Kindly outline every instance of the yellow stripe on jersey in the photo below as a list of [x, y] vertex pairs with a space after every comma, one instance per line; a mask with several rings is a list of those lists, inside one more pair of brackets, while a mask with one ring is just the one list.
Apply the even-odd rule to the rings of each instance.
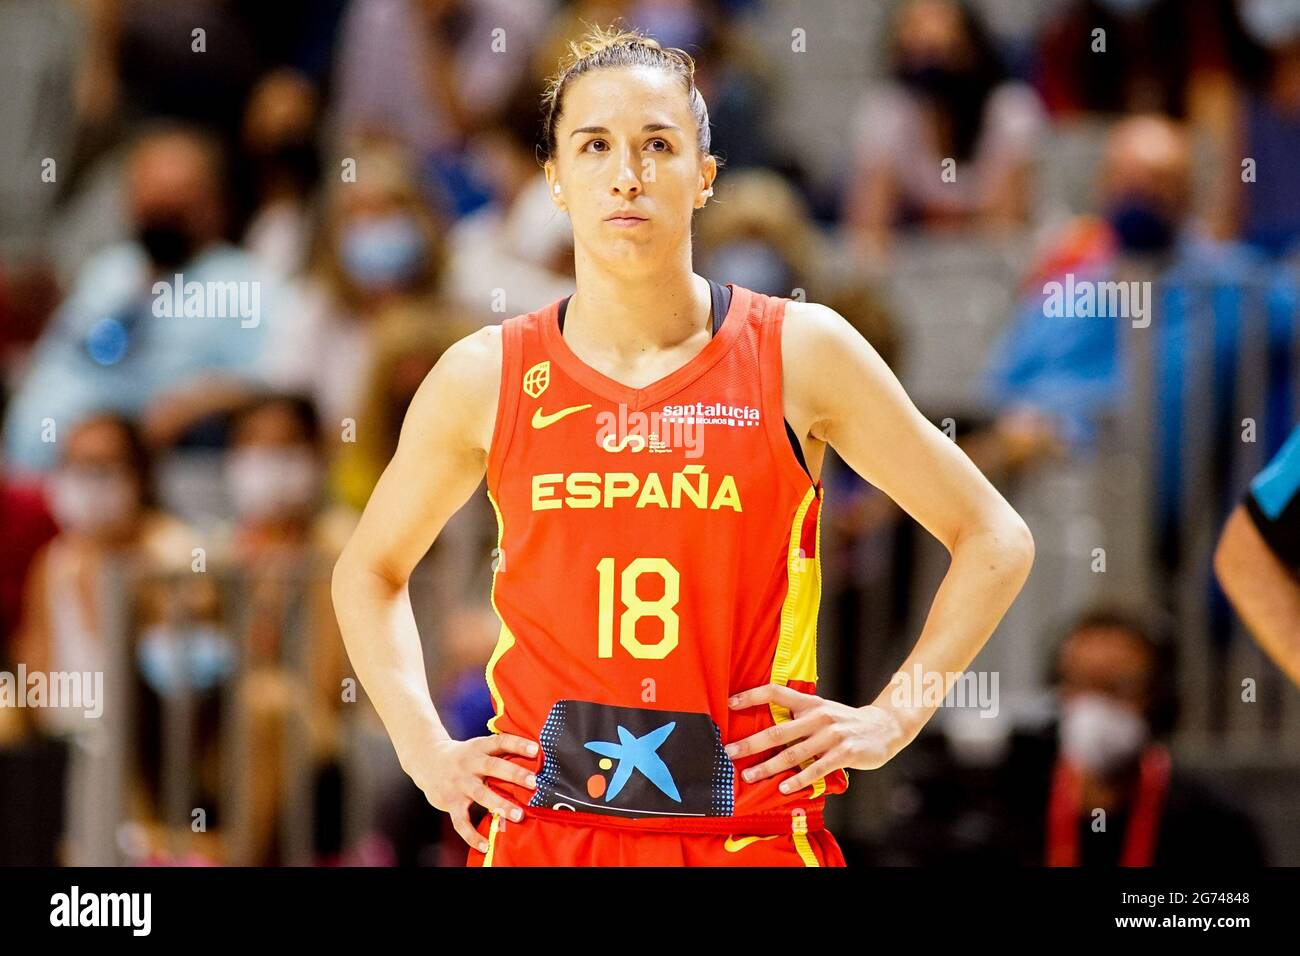
[[800, 545], [805, 519], [816, 489], [810, 487], [795, 513], [789, 537], [786, 566], [788, 578], [787, 590], [782, 607], [779, 639], [772, 670], [772, 682], [782, 684], [795, 680], [813, 682], [817, 681], [816, 662], [816, 627], [821, 588], [820, 549], [820, 513], [818, 514], [814, 553], [810, 556], [801, 554]]
[[501, 623], [501, 630], [495, 647], [485, 669], [485, 675], [495, 710], [494, 716], [487, 721], [487, 729], [492, 733], [498, 733], [497, 721], [504, 713], [504, 703], [493, 678], [493, 671], [497, 662], [515, 644], [515, 639], [501, 616], [495, 601], [495, 590], [496, 578], [502, 559], [501, 543], [503, 539], [504, 525], [500, 509], [490, 491], [487, 496], [493, 507], [498, 525], [497, 550], [496, 555], [497, 564], [493, 571], [491, 594], [491, 602], [493, 609]]
[[797, 832], [793, 834], [794, 844], [799, 855], [806, 867], [820, 867], [820, 863], [817, 858], [812, 848], [806, 833], [800, 833]]
[[498, 814], [494, 812], [491, 817], [491, 823], [488, 838], [488, 847], [482, 865], [484, 867], [489, 867], [493, 865], [493, 860], [496, 838], [498, 833], [500, 818]]
[[[786, 564], [788, 577], [787, 591], [782, 607], [779, 639], [773, 662], [771, 683], [786, 685], [791, 680], [816, 682], [816, 629], [821, 590], [820, 544], [821, 508], [817, 513], [814, 553], [810, 556], [801, 553], [800, 546], [805, 519], [815, 493], [820, 498], [822, 493], [820, 488], [810, 486], [794, 515], [791, 527]], [[791, 719], [790, 710], [772, 701], [769, 705], [774, 721], [778, 723]], [[813, 782], [813, 798], [820, 796], [825, 792], [824, 778]], [[805, 768], [812, 762], [811, 758], [800, 765]]]
[[791, 818], [793, 843], [801, 859], [806, 867], [821, 867], [819, 862], [808, 838], [807, 822], [805, 813], [793, 812]]

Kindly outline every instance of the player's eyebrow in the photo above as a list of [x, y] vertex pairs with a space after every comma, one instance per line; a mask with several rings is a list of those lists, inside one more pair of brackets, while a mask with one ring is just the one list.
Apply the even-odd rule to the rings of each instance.
[[[656, 132], [666, 130], [681, 132], [681, 128], [673, 124], [657, 123], [646, 124], [642, 128], [642, 132]], [[578, 128], [572, 131], [570, 136], [587, 133], [609, 133], [610, 129], [599, 126], [587, 126]]]

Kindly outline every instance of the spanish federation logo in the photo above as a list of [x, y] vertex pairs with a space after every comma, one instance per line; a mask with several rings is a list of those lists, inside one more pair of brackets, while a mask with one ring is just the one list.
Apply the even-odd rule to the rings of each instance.
[[612, 433], [604, 437], [600, 443], [601, 447], [608, 452], [615, 453], [623, 451], [630, 446], [633, 452], [638, 452], [644, 449], [646, 445], [646, 436], [638, 434], [626, 434], [620, 438]]
[[522, 387], [525, 393], [533, 398], [537, 398], [545, 391], [549, 384], [550, 372], [550, 360], [545, 360], [534, 365], [524, 374]]

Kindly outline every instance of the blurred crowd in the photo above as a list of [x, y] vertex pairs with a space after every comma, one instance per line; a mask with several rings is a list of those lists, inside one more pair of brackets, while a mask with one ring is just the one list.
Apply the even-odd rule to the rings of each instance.
[[[1294, 423], [1300, 254], [1300, 0], [900, 0], [865, 25], [869, 58], [830, 137], [840, 158], [831, 176], [808, 160], [787, 122], [805, 71], [792, 66], [791, 32], [805, 11], [757, 0], [0, 0], [0, 123], [11, 132], [0, 145], [0, 541], [0, 670], [116, 672], [131, 704], [125, 799], [113, 852], [133, 862], [302, 862], [290, 817], [310, 803], [307, 861], [442, 864], [463, 860], [464, 848], [386, 753], [382, 728], [352, 680], [327, 596], [330, 566], [396, 444], [406, 405], [445, 347], [477, 328], [545, 305], [573, 291], [572, 236], [550, 200], [536, 156], [542, 85], [584, 23], [624, 22], [694, 54], [723, 164], [715, 200], [698, 216], [696, 271], [766, 293], [824, 301], [852, 322], [907, 382], [927, 372], [888, 281], [917, 248], [952, 242], [1020, 250], [988, 355], [958, 356], [977, 387], [975, 403], [954, 411], [917, 399], [935, 421], [955, 413], [958, 442], [1002, 489], [1044, 464], [1081, 460], [1132, 398], [1123, 360], [1125, 315], [1044, 318], [1045, 284], [1068, 274], [1095, 281], [1154, 279], [1167, 317], [1150, 347], [1160, 437], [1147, 473], [1163, 542], [1178, 539], [1181, 423], [1196, 415], [1176, 374], [1196, 351], [1237, 370], [1237, 300], [1255, 295], [1268, 316], [1259, 369], [1263, 450], [1276, 450]], [[1060, 720], [975, 759], [946, 736], [922, 737], [882, 801], [894, 828], [840, 839], [856, 860], [934, 862], [973, 858], [1035, 864], [1256, 861], [1266, 855], [1249, 819], [1169, 762], [1171, 637], [1157, 634], [1171, 608], [1095, 609], [1069, 626], [1043, 682], [1062, 703]], [[496, 522], [479, 495], [448, 526], [411, 584], [436, 706], [454, 737], [481, 736], [492, 710], [482, 673], [497, 633], [487, 599]], [[0, 862], [77, 861], [72, 819], [96, 798], [94, 729], [74, 710], [0, 711]], [[897, 508], [827, 455], [829, 562], [860, 575], [891, 562], [891, 636], [871, 650], [875, 663], [901, 648], [912, 607], [908, 536]], [[1070, 129], [1099, 130], [1083, 179], [1063, 203], [1049, 202], [1043, 157]], [[868, 700], [861, 632], [845, 616], [822, 648], [844, 699]], [[234, 315], [158, 313], [160, 299], [184, 305], [187, 284], [230, 289]], [[1207, 340], [1177, 303], [1205, 297], [1213, 304], [1215, 334]], [[1083, 807], [1113, 810], [1105, 841]], [[105, 575], [117, 574], [124, 601], [110, 601]], [[808, 57], [831, 45], [813, 28]]]

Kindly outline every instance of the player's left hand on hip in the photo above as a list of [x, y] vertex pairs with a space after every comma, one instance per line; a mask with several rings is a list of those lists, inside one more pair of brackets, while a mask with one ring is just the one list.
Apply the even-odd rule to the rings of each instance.
[[781, 784], [782, 792], [791, 793], [808, 786], [839, 768], [877, 769], [896, 754], [904, 742], [904, 732], [897, 718], [888, 710], [872, 705], [856, 707], [801, 692], [780, 684], [768, 684], [735, 694], [728, 703], [733, 710], [774, 703], [788, 709], [792, 718], [725, 746], [725, 750], [733, 760], [779, 747], [780, 751], [767, 760], [746, 769], [741, 776], [749, 783], [795, 768], [811, 758], [812, 763]]

